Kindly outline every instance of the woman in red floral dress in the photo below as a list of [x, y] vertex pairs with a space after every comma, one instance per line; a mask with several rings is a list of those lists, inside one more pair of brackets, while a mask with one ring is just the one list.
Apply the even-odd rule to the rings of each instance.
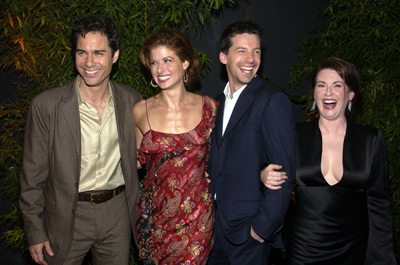
[[213, 211], [212, 200], [205, 174], [207, 160], [209, 149], [209, 141], [214, 122], [216, 107], [215, 101], [208, 97], [195, 94], [188, 91], [198, 76], [200, 68], [193, 49], [187, 37], [181, 33], [169, 30], [161, 30], [150, 37], [146, 42], [141, 53], [141, 59], [145, 66], [150, 70], [152, 77], [151, 85], [156, 88], [154, 96], [135, 105], [133, 112], [136, 128], [137, 142], [139, 147], [138, 152], [141, 164], [146, 164], [147, 174], [141, 183], [139, 208], [137, 224], [137, 237], [139, 249], [139, 256], [144, 264], [205, 264], [211, 249], [213, 234]]

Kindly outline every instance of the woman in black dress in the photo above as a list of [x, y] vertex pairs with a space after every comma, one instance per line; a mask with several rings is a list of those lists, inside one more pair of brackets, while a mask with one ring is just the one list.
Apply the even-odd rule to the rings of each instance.
[[[361, 87], [357, 71], [352, 64], [339, 58], [332, 57], [320, 61], [314, 71], [312, 82], [314, 90], [314, 101], [313, 106], [317, 107], [320, 115], [317, 121], [299, 124], [296, 128], [297, 154], [296, 182], [294, 190], [294, 202], [287, 229], [286, 263], [291, 265], [304, 264], [344, 265], [369, 264], [396, 264], [393, 249], [392, 221], [389, 196], [385, 143], [381, 131], [374, 128], [353, 124], [346, 119], [345, 113], [351, 111], [351, 107]], [[268, 188], [277, 189], [284, 179], [270, 176], [264, 172], [260, 178]]]

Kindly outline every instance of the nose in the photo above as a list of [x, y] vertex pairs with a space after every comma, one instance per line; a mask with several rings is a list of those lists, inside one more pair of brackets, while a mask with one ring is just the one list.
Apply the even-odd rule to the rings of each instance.
[[325, 95], [328, 96], [332, 95], [332, 86], [327, 86], [327, 87], [325, 91]]
[[247, 61], [251, 63], [254, 62], [255, 58], [255, 57], [254, 53], [250, 52], [248, 52], [247, 55]]
[[86, 63], [86, 66], [90, 67], [94, 65], [94, 59], [93, 55], [89, 54], [88, 54], [86, 58], [85, 65]]
[[161, 64], [160, 62], [157, 66], [157, 73], [161, 73], [164, 72], [165, 68], [165, 64], [161, 62]]

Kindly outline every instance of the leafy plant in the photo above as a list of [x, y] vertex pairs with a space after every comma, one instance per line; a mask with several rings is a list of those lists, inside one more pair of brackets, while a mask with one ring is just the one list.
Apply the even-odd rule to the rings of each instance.
[[[315, 16], [321, 22], [320, 26], [311, 31], [311, 37], [304, 41], [299, 53], [300, 63], [292, 66], [289, 70], [292, 78], [288, 86], [295, 87], [303, 80], [310, 77], [313, 67], [318, 60], [331, 56], [338, 56], [353, 63], [358, 68], [362, 82], [363, 88], [360, 104], [355, 107], [359, 109], [355, 121], [362, 124], [373, 126], [382, 130], [386, 138], [389, 171], [390, 187], [393, 213], [394, 231], [397, 248], [396, 255], [399, 259], [400, 232], [400, 121], [398, 112], [400, 108], [400, 81], [398, 74], [400, 67], [400, 2], [396, 0], [354, 0], [350, 1], [336, 0], [330, 0], [328, 6], [324, 12]], [[312, 92], [302, 97], [291, 97], [304, 105], [305, 109], [309, 110], [309, 104], [312, 100]], [[312, 118], [315, 113], [311, 113], [307, 118]]]
[[[71, 55], [70, 38], [70, 25], [78, 18], [93, 14], [102, 14], [109, 17], [117, 24], [121, 31], [121, 50], [116, 72], [113, 77], [114, 81], [130, 85], [140, 91], [145, 98], [153, 94], [139, 59], [139, 52], [146, 38], [161, 28], [169, 28], [176, 29], [193, 34], [200, 34], [203, 28], [226, 6], [235, 4], [236, 0], [139, 0], [131, 1], [109, 0], [86, 1], [68, 0], [51, 1], [39, 0], [4, 0], [0, 12], [0, 67], [18, 72], [30, 85], [15, 85], [15, 102], [5, 102], [0, 105], [0, 116], [2, 125], [0, 139], [1, 144], [0, 161], [1, 172], [0, 179], [0, 188], [12, 198], [16, 199], [19, 191], [19, 173], [21, 169], [22, 146], [27, 110], [32, 97], [42, 91], [71, 81], [77, 75]], [[3, 237], [9, 246], [14, 247], [26, 248], [19, 210], [15, 204], [8, 215], [2, 217], [3, 221], [13, 225], [14, 229], [6, 232]], [[204, 52], [198, 51], [200, 63], [205, 68], [209, 67], [209, 61]]]

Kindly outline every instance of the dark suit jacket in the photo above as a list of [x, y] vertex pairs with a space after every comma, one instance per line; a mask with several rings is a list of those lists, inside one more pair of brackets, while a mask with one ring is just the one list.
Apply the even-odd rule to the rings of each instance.
[[[290, 201], [295, 171], [294, 123], [292, 113], [291, 103], [285, 94], [268, 85], [260, 77], [256, 77], [247, 86], [241, 94], [236, 104], [229, 122], [222, 137], [222, 123], [225, 100], [224, 93], [216, 98], [219, 103], [215, 127], [212, 134], [211, 146], [208, 169], [211, 181], [211, 189], [212, 195], [216, 194], [217, 211], [220, 217], [223, 231], [228, 240], [235, 244], [243, 244], [250, 236], [250, 226], [252, 226], [256, 233], [271, 244], [278, 243], [273, 246], [281, 246], [281, 239], [276, 243], [278, 233], [283, 224], [285, 215]], [[273, 191], [265, 188], [260, 179], [260, 170], [264, 163], [270, 163], [283, 165], [282, 170], [287, 172], [288, 179], [280, 190]]]
[[[80, 120], [77, 95], [73, 83], [46, 91], [33, 98], [27, 120], [24, 145], [23, 164], [20, 181], [21, 191], [19, 202], [24, 221], [25, 234], [29, 245], [41, 243], [49, 240], [54, 252], [58, 265], [66, 256], [72, 241], [74, 222], [74, 211], [77, 201], [81, 164]], [[132, 227], [134, 227], [136, 218], [138, 193], [138, 180], [136, 164], [136, 145], [132, 112], [132, 106], [142, 98], [139, 92], [127, 86], [111, 82], [112, 92], [114, 97], [122, 170], [126, 186], [127, 201], [129, 205]]]

